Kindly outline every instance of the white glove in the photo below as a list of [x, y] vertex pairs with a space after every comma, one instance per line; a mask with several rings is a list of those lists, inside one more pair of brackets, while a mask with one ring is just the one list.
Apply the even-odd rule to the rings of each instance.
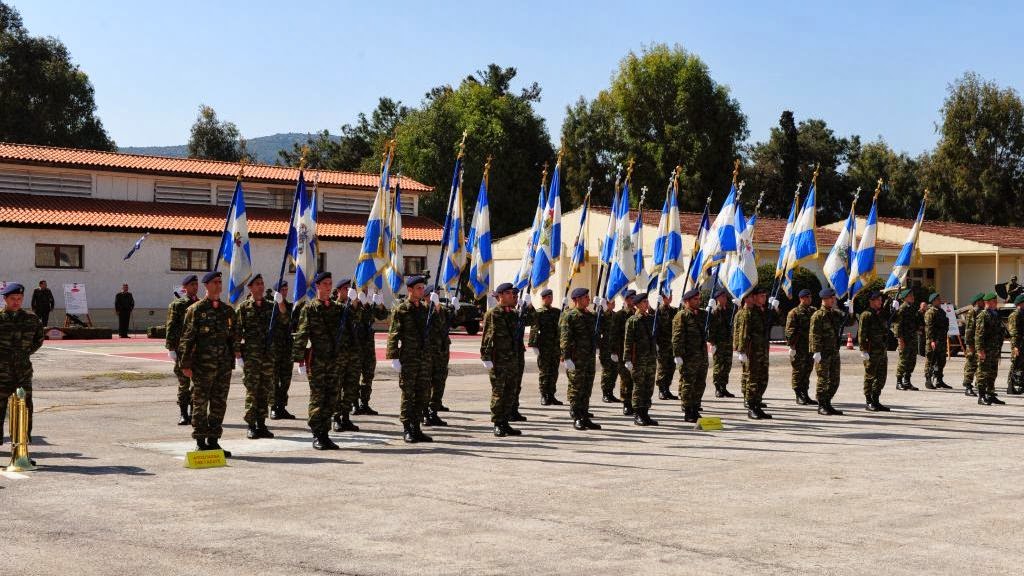
[[778, 311], [780, 306], [780, 303], [778, 299], [774, 297], [773, 297], [769, 299], [769, 303], [770, 307], [776, 311]]
[[789, 356], [790, 360], [794, 360], [796, 358], [797, 352], [795, 349], [791, 348], [789, 352]]
[[451, 301], [451, 304], [454, 310], [457, 311], [460, 309], [461, 305], [460, 301], [459, 301], [458, 297], [454, 297]]
[[382, 305], [383, 301], [382, 295], [378, 293], [375, 293], [372, 298], [372, 303], [375, 305]]
[[492, 361], [488, 360], [483, 360], [482, 362], [484, 367], [489, 370], [493, 369], [494, 365]]
[[236, 357], [235, 360], [236, 366], [241, 369], [244, 369], [244, 359], [241, 357]]
[[531, 354], [536, 357], [539, 356], [539, 349], [536, 347], [530, 347]]
[[532, 301], [532, 297], [529, 293], [525, 293], [521, 299], [523, 306], [528, 306], [530, 305]]
[[354, 301], [357, 299], [358, 295], [357, 291], [353, 288], [350, 287], [347, 291], [347, 297], [350, 301]]
[[436, 292], [432, 292], [430, 295], [429, 300], [431, 304], [435, 305], [435, 306], [440, 304], [440, 300], [439, 296]]
[[357, 299], [361, 304], [365, 304], [367, 303], [369, 298], [368, 294], [367, 294], [363, 292], [358, 292]]
[[392, 368], [393, 370], [400, 371], [402, 366], [400, 360], [398, 359], [393, 359], [391, 363]]
[[307, 368], [304, 364], [299, 364], [297, 370], [298, 368], [298, 374], [303, 375], [307, 374]]
[[741, 307], [741, 303], [740, 299], [736, 298], [732, 300], [733, 304], [737, 307]]
[[605, 304], [606, 300], [602, 297], [598, 297], [594, 299], [594, 303], [597, 308], [602, 308]]
[[615, 354], [609, 355], [613, 362], [619, 362], [619, 356]]
[[563, 365], [567, 371], [571, 370], [575, 370], [575, 366], [573, 361], [571, 359], [567, 359], [563, 361]]
[[710, 354], [713, 355], [716, 353], [717, 348], [718, 347], [714, 345], [710, 345]]
[[175, 350], [169, 350], [167, 353], [169, 359], [177, 361], [177, 354]]
[[496, 304], [498, 303], [496, 299], [492, 295], [488, 295], [487, 298], [487, 308], [489, 309], [493, 308], [498, 305]]
[[624, 365], [627, 370], [631, 370], [633, 369], [633, 365], [632, 362], [627, 361]]
[[900, 303], [899, 301], [894, 299], [891, 303], [891, 306], [893, 310], [898, 310], [900, 307]]
[[861, 356], [864, 361], [866, 361], [870, 358], [870, 354], [867, 352], [863, 352], [862, 351]]
[[739, 353], [738, 358], [741, 364], [747, 364], [748, 360], [747, 354]]
[[275, 290], [273, 299], [276, 304], [279, 304], [284, 302], [284, 297], [282, 293], [276, 291]]
[[821, 360], [821, 353], [816, 351], [813, 355], [813, 360], [815, 364], [819, 363]]
[[683, 363], [683, 359], [680, 357], [674, 357], [674, 362], [676, 366], [682, 366]]
[[848, 311], [851, 316], [854, 312], [854, 303], [852, 299], [848, 299], [846, 303], [846, 307]]

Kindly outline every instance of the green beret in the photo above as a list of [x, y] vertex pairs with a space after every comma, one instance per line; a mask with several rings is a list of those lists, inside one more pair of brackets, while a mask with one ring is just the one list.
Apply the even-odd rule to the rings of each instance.
[[987, 292], [982, 298], [986, 301], [993, 300], [997, 300], [997, 294], [994, 292]]
[[934, 302], [940, 295], [937, 293], [933, 293], [928, 296], [927, 301], [929, 304]]
[[980, 301], [982, 301], [985, 295], [984, 293], [977, 293], [977, 294], [973, 296], [970, 300], [970, 304], [975, 304]]
[[912, 293], [912, 289], [908, 288], [901, 291], [897, 294], [897, 298], [901, 300], [905, 299], [906, 297]]
[[1024, 303], [1024, 294], [1020, 294], [1015, 298], [1013, 302], [1015, 305], [1018, 304]]

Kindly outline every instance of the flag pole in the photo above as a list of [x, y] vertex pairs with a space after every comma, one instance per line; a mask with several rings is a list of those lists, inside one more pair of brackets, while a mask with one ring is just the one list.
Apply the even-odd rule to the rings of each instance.
[[[778, 293], [782, 285], [782, 280], [787, 272], [786, 268], [788, 261], [788, 246], [783, 247], [780, 243], [780, 251], [785, 251], [781, 258], [777, 261], [777, 265], [771, 293], [771, 298], [777, 298]], [[802, 182], [798, 182], [794, 195], [793, 207], [792, 211], [794, 214], [794, 221], [791, 225], [795, 226], [799, 203], [799, 193], [802, 186]]]
[[[631, 176], [635, 165], [635, 159], [630, 157], [627, 167], [626, 176], [622, 183], [623, 184], [621, 193], [628, 193], [628, 185], [631, 180]], [[600, 333], [600, 326], [605, 306], [602, 304], [596, 312], [595, 328], [592, 340], [596, 342]], [[600, 294], [604, 292], [607, 286], [610, 274], [610, 269], [606, 274], [604, 280], [604, 286], [599, 286]], [[613, 207], [612, 216], [614, 218], [617, 207]], [[599, 296], [604, 300], [610, 300], [612, 299]], [[628, 195], [625, 200], [628, 208]], [[609, 240], [606, 237], [606, 242]]]
[[[461, 186], [461, 175], [462, 165], [461, 161], [464, 156], [465, 142], [468, 135], [468, 131], [464, 130], [457, 155], [456, 164], [454, 172], [448, 201], [447, 210], [442, 236], [441, 249], [437, 268], [434, 274], [434, 278], [433, 291], [436, 292], [440, 281], [441, 269], [444, 264], [449, 238], [453, 205], [455, 197], [455, 186]], [[429, 334], [430, 326], [433, 316], [433, 306], [428, 306], [428, 312], [424, 335], [421, 341], [425, 341], [427, 335]]]
[[[682, 289], [685, 293], [689, 287], [690, 280], [695, 262], [696, 253], [699, 251], [700, 247], [699, 242], [701, 233], [703, 232], [703, 213], [695, 236], [695, 241], [697, 241], [695, 248], [691, 251], [690, 262], [688, 263], [687, 272]], [[710, 204], [712, 197], [710, 193], [706, 199], [705, 212], [709, 212]], [[698, 284], [695, 280], [695, 285]]]
[[[521, 298], [518, 303], [519, 309], [519, 315], [517, 319], [516, 331], [514, 336], [520, 341], [525, 330], [524, 321], [524, 316], [526, 307]], [[529, 273], [527, 286], [524, 293], [528, 294], [532, 291], [533, 285], [533, 274], [532, 270], [533, 266], [531, 266]], [[545, 190], [547, 174], [547, 162], [545, 162], [542, 172], [541, 190]], [[543, 230], [543, 211], [539, 229]], [[537, 245], [532, 247], [536, 255]], [[535, 258], [532, 258], [530, 264], [534, 263]], [[561, 158], [561, 150], [558, 157]], [[540, 239], [538, 235], [538, 244]], [[546, 209], [546, 201], [545, 203], [545, 211]]]
[[[658, 318], [663, 298], [662, 298], [664, 283], [667, 278], [667, 235], [662, 243], [662, 248], [661, 267], [657, 284], [657, 297], [654, 318], [652, 322], [652, 327], [651, 334], [653, 338], [657, 334]], [[673, 187], [673, 185], [678, 186], [678, 174], [681, 168], [678, 164], [670, 177], [666, 195], [665, 205], [668, 209]], [[658, 349], [657, 338], [654, 339], [656, 353]]]
[[[614, 213], [616, 208], [617, 200], [621, 178], [621, 166], [619, 166], [619, 170], [616, 177], [613, 189], [613, 195], [611, 211], [609, 217], [610, 219], [614, 219]], [[602, 290], [602, 285], [606, 271], [607, 264], [602, 257], [599, 267], [599, 273], [596, 286], [595, 298], [600, 297]], [[605, 249], [604, 245], [602, 243], [601, 250], [601, 254], [603, 254]], [[608, 243], [610, 240], [607, 236], [604, 239], [604, 243]]]
[[[288, 230], [286, 233], [286, 239], [283, 258], [281, 262], [278, 279], [274, 290], [275, 294], [280, 294], [280, 285], [284, 277], [286, 264], [288, 259], [288, 238], [292, 227], [294, 223], [295, 213], [298, 205], [299, 197], [299, 192], [298, 183], [303, 180], [303, 172], [306, 162], [306, 155], [309, 149], [308, 146], [303, 146], [299, 164], [299, 174], [295, 192], [288, 222]], [[269, 349], [271, 344], [273, 331], [279, 306], [275, 295], [275, 301], [273, 306], [267, 334], [266, 348]], [[281, 299], [284, 300], [283, 294]]]
[[[565, 308], [573, 279], [575, 275], [575, 270], [571, 270], [567, 280], [562, 302], [563, 311]], [[573, 252], [569, 259], [572, 266], [576, 248], [580, 243], [586, 223], [584, 220], [584, 225], [579, 227], [576, 239], [573, 246]], [[588, 185], [587, 192], [582, 205], [584, 210], [589, 211], [590, 198], [594, 179], [590, 178]], [[585, 247], [583, 252], [586, 252]]]

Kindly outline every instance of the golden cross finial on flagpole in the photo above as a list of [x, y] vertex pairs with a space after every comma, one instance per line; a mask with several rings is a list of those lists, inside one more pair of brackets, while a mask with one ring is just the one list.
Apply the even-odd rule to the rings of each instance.
[[738, 157], [734, 162], [734, 169], [732, 175], [732, 182], [734, 185], [737, 183], [738, 175], [739, 175], [741, 162]]
[[594, 181], [594, 177], [591, 177], [588, 182], [587, 192], [587, 196], [590, 196], [592, 189]]
[[542, 191], [546, 185], [546, 180], [548, 169], [548, 163], [546, 160], [543, 165], [542, 172], [541, 187]]
[[310, 147], [307, 145], [303, 145], [301, 149], [301, 153], [300, 157], [299, 166], [300, 170], [304, 169], [307, 163], [307, 158], [310, 152]]
[[464, 155], [465, 144], [468, 134], [468, 130], [463, 130], [462, 137], [459, 146], [459, 150], [456, 158], [462, 158]]
[[812, 180], [812, 184], [816, 185], [816, 181], [819, 174], [820, 168], [820, 163], [816, 163], [814, 173], [813, 171]]
[[631, 181], [631, 177], [634, 167], [635, 163], [635, 159], [631, 157], [628, 161], [627, 166], [625, 181], [627, 183]]
[[486, 160], [483, 171], [483, 179], [485, 186], [489, 186], [489, 172], [491, 164], [493, 157], [489, 154]]
[[884, 182], [882, 178], [877, 179], [877, 185], [874, 193], [873, 200], [877, 200], [877, 199], [881, 192], [882, 191], [882, 187]]

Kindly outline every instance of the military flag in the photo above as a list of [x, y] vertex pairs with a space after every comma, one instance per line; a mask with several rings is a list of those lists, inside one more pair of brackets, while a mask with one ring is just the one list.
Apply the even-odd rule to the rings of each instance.
[[471, 255], [470, 261], [469, 282], [473, 290], [475, 298], [481, 298], [488, 292], [490, 285], [490, 274], [493, 264], [490, 224], [489, 206], [487, 193], [490, 158], [485, 165], [469, 235], [469, 251]]
[[850, 284], [850, 298], [856, 296], [864, 286], [876, 276], [875, 259], [875, 248], [877, 233], [877, 200], [883, 182], [880, 178], [873, 198], [872, 205], [866, 220], [866, 225], [851, 265]]
[[560, 172], [562, 151], [560, 151], [553, 173], [547, 197], [539, 239], [535, 247], [531, 283], [534, 288], [542, 288], [546, 286], [550, 278], [554, 274], [557, 263], [560, 257], [561, 245], [561, 213], [560, 190]]
[[823, 272], [829, 285], [835, 290], [837, 298], [843, 299], [847, 294], [849, 289], [850, 272], [853, 244], [856, 238], [855, 197], [846, 221], [823, 266]]
[[243, 188], [240, 179], [236, 183], [235, 189], [228, 214], [227, 221], [220, 245], [218, 263], [222, 259], [229, 267], [227, 286], [228, 301], [233, 305], [244, 295], [247, 282], [252, 275], [251, 252]]
[[371, 285], [378, 286], [379, 279], [389, 262], [389, 244], [386, 231], [389, 215], [387, 210], [389, 193], [390, 178], [389, 174], [390, 166], [393, 155], [393, 143], [389, 143], [385, 151], [381, 167], [381, 173], [377, 192], [367, 220], [363, 240], [355, 268], [354, 288], [361, 290], [369, 290]]
[[928, 193], [926, 189], [916, 219], [900, 252], [895, 261], [883, 291], [888, 292], [901, 289], [905, 284], [907, 274], [913, 263], [914, 257], [918, 249], [917, 244], [920, 231], [923, 221]]

